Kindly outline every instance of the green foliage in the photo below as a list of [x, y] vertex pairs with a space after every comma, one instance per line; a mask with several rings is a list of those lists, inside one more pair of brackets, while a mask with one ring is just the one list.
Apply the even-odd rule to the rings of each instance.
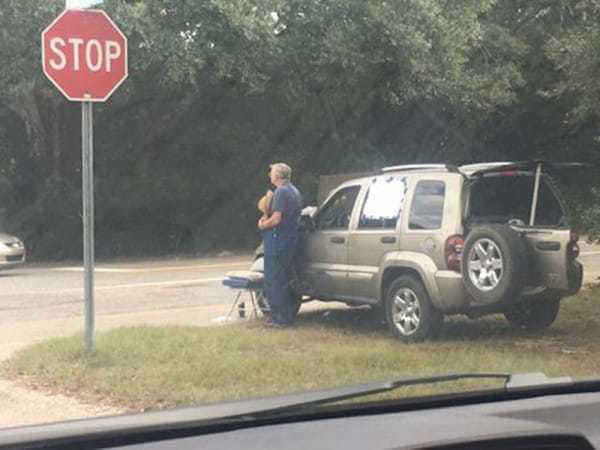
[[591, 192], [583, 198], [575, 195], [571, 200], [570, 205], [574, 228], [586, 233], [588, 240], [597, 242], [600, 241], [600, 189], [596, 188], [591, 188]]
[[549, 39], [545, 49], [550, 59], [555, 63], [556, 69], [562, 76], [546, 94], [559, 97], [574, 96], [574, 103], [569, 118], [572, 122], [599, 115], [600, 85], [597, 81], [597, 75], [600, 62], [600, 5], [594, 0], [577, 0], [571, 2], [570, 6], [565, 13], [565, 19], [559, 33]]
[[65, 2], [61, 0], [50, 0], [42, 2], [31, 0], [11, 1], [3, 2], [0, 12], [0, 61], [2, 61], [2, 70], [0, 70], [0, 98], [6, 99], [9, 95], [30, 84], [39, 82], [42, 77], [40, 66], [41, 57], [40, 36], [43, 30], [61, 10]]
[[[567, 1], [519, 0], [504, 3], [491, 0], [247, 0], [179, 0], [135, 1], [105, 0], [102, 5], [129, 38], [130, 77], [108, 103], [95, 106], [96, 224], [99, 256], [210, 252], [219, 249], [250, 248], [257, 242], [255, 201], [267, 187], [265, 166], [277, 159], [290, 162], [307, 203], [315, 202], [319, 174], [372, 170], [383, 165], [407, 162], [464, 162], [539, 157], [599, 161], [594, 122], [600, 91], [594, 72], [598, 58], [598, 8], [592, 0]], [[0, 217], [4, 227], [26, 239], [32, 258], [62, 259], [81, 255], [79, 105], [66, 102], [40, 72], [40, 33], [62, 9], [63, 1], [6, 0], [0, 12], [0, 61]], [[586, 196], [577, 205], [596, 204], [597, 198]], [[595, 216], [580, 222], [593, 227]]]

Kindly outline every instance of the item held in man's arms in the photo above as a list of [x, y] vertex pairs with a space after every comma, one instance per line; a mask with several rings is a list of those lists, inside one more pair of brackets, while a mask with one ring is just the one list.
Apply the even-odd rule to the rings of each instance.
[[257, 205], [258, 208], [263, 214], [264, 215], [268, 216], [270, 213], [271, 204], [273, 196], [273, 192], [269, 190], [268, 190], [264, 196], [260, 198], [260, 199]]

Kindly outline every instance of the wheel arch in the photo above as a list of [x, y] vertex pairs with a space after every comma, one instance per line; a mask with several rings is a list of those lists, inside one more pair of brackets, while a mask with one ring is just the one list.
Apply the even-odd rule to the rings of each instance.
[[437, 284], [435, 279], [435, 275], [438, 270], [433, 260], [427, 255], [415, 252], [393, 252], [387, 254], [381, 268], [378, 283], [379, 288], [378, 295], [379, 301], [383, 304], [388, 289], [393, 280], [400, 276], [405, 275], [414, 276], [417, 280], [421, 282], [433, 305], [440, 310], [444, 310], [443, 304]]

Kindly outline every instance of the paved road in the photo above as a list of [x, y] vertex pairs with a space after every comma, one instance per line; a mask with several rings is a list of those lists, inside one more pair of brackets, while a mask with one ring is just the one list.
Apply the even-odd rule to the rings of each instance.
[[[229, 301], [231, 294], [220, 284], [227, 271], [248, 269], [250, 262], [250, 256], [176, 261], [157, 261], [140, 263], [98, 264], [96, 271], [96, 311], [98, 316], [126, 314], [135, 312], [190, 308], [209, 305], [222, 305]], [[49, 320], [69, 317], [80, 316], [83, 310], [83, 274], [80, 266], [31, 266], [0, 272], [0, 325], [30, 320], [35, 317]]]
[[588, 283], [600, 281], [600, 249], [585, 249], [580, 256], [579, 259], [584, 265], [584, 272], [585, 276], [584, 281]]
[[[208, 259], [166, 260], [137, 263], [124, 263], [98, 264], [96, 271], [96, 312], [100, 323], [103, 316], [112, 316], [183, 310], [209, 306], [220, 307], [221, 312], [225, 312], [232, 298], [232, 292], [220, 284], [227, 271], [248, 269], [251, 260], [251, 256], [239, 256]], [[83, 310], [83, 276], [81, 266], [29, 266], [0, 273], [0, 326], [41, 319], [46, 320], [81, 317]], [[585, 266], [587, 283], [600, 278], [600, 247], [582, 246], [581, 260]]]
[[580, 242], [580, 255], [579, 259], [584, 266], [584, 280], [586, 283], [597, 282], [600, 278], [600, 245], [591, 245], [584, 242]]

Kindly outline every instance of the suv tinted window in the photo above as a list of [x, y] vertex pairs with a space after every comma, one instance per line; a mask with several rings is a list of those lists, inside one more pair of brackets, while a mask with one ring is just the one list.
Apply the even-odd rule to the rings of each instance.
[[441, 228], [442, 223], [445, 194], [445, 183], [440, 181], [421, 181], [417, 184], [412, 204], [409, 225], [409, 229], [420, 230], [435, 230]]
[[383, 176], [372, 179], [361, 214], [359, 224], [359, 229], [391, 229], [395, 228], [404, 206], [407, 189], [407, 178], [403, 176]]
[[[487, 176], [476, 181], [471, 188], [469, 219], [469, 223], [490, 222], [506, 223], [512, 219], [518, 219], [527, 225], [529, 221], [535, 178], [531, 175], [522, 175], [520, 176]], [[560, 203], [547, 183], [547, 179], [543, 179], [540, 186], [535, 225], [542, 226], [555, 226], [566, 225], [565, 214]]]
[[360, 190], [360, 186], [352, 186], [338, 191], [323, 207], [317, 216], [316, 223], [316, 228], [332, 230], [347, 229], [349, 226], [350, 219], [356, 198]]

